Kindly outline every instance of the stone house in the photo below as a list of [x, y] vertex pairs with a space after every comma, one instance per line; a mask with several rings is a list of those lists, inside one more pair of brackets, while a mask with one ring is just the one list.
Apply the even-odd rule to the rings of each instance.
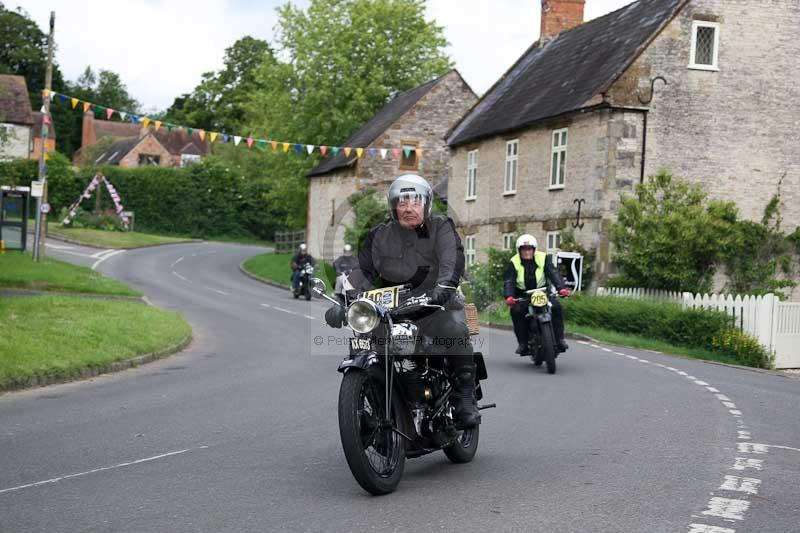
[[[175, 128], [170, 131], [164, 126], [157, 130], [153, 127], [144, 128], [136, 124], [95, 119], [93, 111], [87, 111], [83, 117], [81, 149], [76, 152], [74, 161], [91, 164], [109, 164], [129, 168], [144, 165], [152, 165], [174, 167], [182, 167], [197, 161], [211, 151], [208, 143], [194, 136], [189, 136], [183, 128]], [[101, 150], [90, 149], [101, 141], [108, 144]], [[88, 156], [93, 161], [85, 161]]]
[[418, 87], [398, 94], [357, 131], [344, 142], [342, 146], [367, 148], [360, 158], [354, 150], [349, 154], [329, 155], [309, 173], [307, 236], [309, 251], [313, 256], [331, 259], [338, 255], [343, 247], [345, 227], [353, 221], [348, 198], [362, 191], [385, 190], [393, 179], [402, 173], [417, 173], [427, 178], [442, 198], [445, 194], [449, 171], [449, 151], [444, 137], [456, 122], [478, 100], [476, 95], [455, 69], [442, 76]]
[[484, 261], [486, 247], [512, 247], [514, 235], [530, 232], [550, 251], [558, 249], [563, 232], [571, 230], [582, 244], [599, 252], [595, 267], [600, 281], [612, 272], [609, 231], [621, 193], [633, 193], [635, 185], [662, 169], [703, 185], [712, 198], [735, 201], [744, 217], [758, 221], [772, 196], [780, 192], [784, 229], [791, 231], [800, 224], [800, 110], [794, 104], [800, 95], [800, 87], [793, 78], [800, 55], [800, 6], [796, 0], [640, 0], [600, 18], [583, 23], [584, 0], [544, 0], [540, 37], [449, 133], [452, 172], [449, 184], [449, 208], [457, 215], [469, 261]]
[[[0, 142], [0, 159], [17, 158], [23, 158], [38, 159], [41, 152], [43, 113], [32, 111], [25, 78], [21, 76], [11, 75], [0, 75], [0, 127], [5, 131], [6, 142]], [[48, 151], [55, 150], [55, 128], [50, 124], [46, 146]]]

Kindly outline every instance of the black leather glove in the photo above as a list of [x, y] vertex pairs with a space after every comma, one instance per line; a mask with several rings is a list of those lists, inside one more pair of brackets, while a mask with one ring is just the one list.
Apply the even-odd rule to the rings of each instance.
[[336, 328], [341, 328], [346, 321], [346, 311], [344, 307], [339, 305], [334, 305], [327, 310], [325, 314], [325, 320], [327, 324], [331, 327]]
[[434, 290], [430, 298], [430, 305], [444, 305], [449, 302], [455, 293], [456, 292], [455, 288], [448, 288], [437, 285]]

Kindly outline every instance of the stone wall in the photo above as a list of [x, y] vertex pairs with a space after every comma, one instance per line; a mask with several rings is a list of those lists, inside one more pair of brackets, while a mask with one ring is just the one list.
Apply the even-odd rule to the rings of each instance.
[[172, 156], [152, 135], [148, 135], [119, 161], [119, 166], [125, 168], [135, 167], [139, 166], [139, 155], [145, 154], [150, 155], [159, 156], [159, 166], [174, 166], [174, 161]]

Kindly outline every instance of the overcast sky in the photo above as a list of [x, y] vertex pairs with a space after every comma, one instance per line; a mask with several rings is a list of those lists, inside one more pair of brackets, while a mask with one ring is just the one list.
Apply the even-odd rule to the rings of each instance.
[[[130, 92], [148, 111], [167, 108], [176, 96], [190, 91], [199, 83], [202, 73], [220, 68], [225, 49], [241, 36], [249, 35], [271, 41], [276, 20], [275, 7], [286, 2], [279, 0], [3, 0], [7, 8], [21, 6], [46, 31], [50, 10], [56, 11], [56, 59], [66, 77], [74, 81], [88, 64], [95, 69], [108, 69], [119, 73]], [[540, 0], [427, 0], [428, 16], [441, 25], [450, 44], [448, 51], [462, 75], [479, 95], [483, 94], [538, 37], [540, 24]], [[628, 4], [633, 0], [587, 0], [585, 16], [588, 21]], [[308, 0], [291, 0], [296, 6], [308, 6]]]

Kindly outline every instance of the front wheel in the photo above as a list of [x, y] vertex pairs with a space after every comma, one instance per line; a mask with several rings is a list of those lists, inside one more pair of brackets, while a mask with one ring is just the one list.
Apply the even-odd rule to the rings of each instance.
[[[398, 433], [384, 426], [385, 412], [385, 390], [382, 382], [365, 371], [349, 370], [344, 375], [339, 394], [339, 410], [338, 414], [341, 439], [346, 460], [354, 477], [361, 487], [372, 494], [379, 495], [390, 493], [396, 490], [403, 473], [405, 461], [405, 445]], [[392, 402], [390, 418], [393, 425], [402, 431], [398, 424], [402, 407], [396, 397]]]
[[477, 451], [479, 440], [479, 425], [474, 428], [466, 429], [459, 432], [458, 436], [455, 443], [443, 449], [446, 456], [454, 463], [468, 463], [473, 459]]
[[555, 374], [556, 372], [555, 349], [554, 336], [551, 324], [547, 323], [541, 325], [541, 349], [542, 357], [546, 366], [548, 374]]

